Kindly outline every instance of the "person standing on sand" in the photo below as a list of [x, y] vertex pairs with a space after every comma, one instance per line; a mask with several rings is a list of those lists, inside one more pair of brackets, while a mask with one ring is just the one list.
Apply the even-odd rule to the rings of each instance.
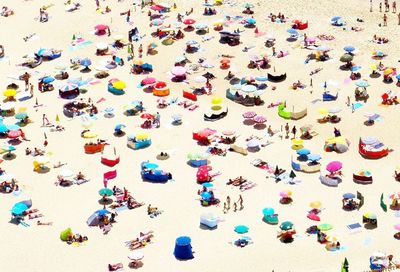
[[131, 13], [130, 9], [129, 9], [126, 14], [126, 22], [130, 23], [128, 22], [130, 22], [130, 17]]
[[46, 115], [47, 114], [43, 114], [42, 119], [42, 126], [49, 125], [50, 123]]
[[289, 137], [290, 129], [288, 123], [286, 123], [285, 127], [286, 137], [284, 138], [288, 139]]
[[400, 13], [399, 11], [398, 18], [398, 25], [400, 25]]
[[229, 211], [230, 207], [230, 198], [228, 195], [226, 199], [227, 207], [227, 211]]
[[379, 11], [382, 12], [382, 1], [379, 6]]
[[387, 16], [388, 15], [384, 14], [383, 19], [383, 26], [387, 26]]
[[243, 199], [241, 195], [239, 195], [238, 204], [239, 202], [239, 209], [242, 210], [244, 209], [243, 203]]
[[293, 126], [292, 130], [293, 138], [296, 138], [297, 129], [296, 126]]
[[393, 1], [392, 5], [392, 9], [393, 11], [391, 12], [396, 13], [397, 12], [396, 1]]

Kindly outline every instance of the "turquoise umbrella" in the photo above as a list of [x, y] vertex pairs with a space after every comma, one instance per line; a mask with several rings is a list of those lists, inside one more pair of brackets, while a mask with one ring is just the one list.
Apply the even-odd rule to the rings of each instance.
[[264, 208], [263, 211], [264, 216], [269, 216], [275, 214], [275, 212], [273, 208], [267, 207], [268, 208]]
[[19, 120], [21, 120], [27, 117], [28, 116], [26, 112], [18, 112], [14, 117]]
[[20, 202], [18, 203], [17, 203], [12, 207], [11, 212], [16, 215], [20, 215], [24, 213], [25, 211], [29, 209], [29, 207], [24, 203]]
[[5, 124], [1, 123], [0, 124], [0, 133], [4, 133], [9, 131], [9, 130]]
[[113, 191], [111, 189], [107, 188], [102, 188], [104, 189], [99, 190], [99, 195], [104, 196], [109, 196], [113, 195]]
[[293, 223], [289, 221], [287, 221], [283, 222], [280, 226], [280, 229], [283, 230], [289, 230], [293, 228]]
[[243, 225], [239, 225], [235, 227], [234, 230], [236, 232], [240, 234], [247, 233], [249, 229], [247, 226]]
[[5, 151], [9, 151], [9, 152], [17, 150], [16, 149], [14, 146], [10, 145], [6, 145], [1, 148]]

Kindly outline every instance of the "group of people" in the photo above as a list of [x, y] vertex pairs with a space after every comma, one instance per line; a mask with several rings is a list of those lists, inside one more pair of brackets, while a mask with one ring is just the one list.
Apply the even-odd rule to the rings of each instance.
[[[242, 195], [239, 195], [239, 197], [237, 201], [232, 204], [233, 211], [235, 212], [239, 210], [243, 210], [244, 208]], [[227, 196], [226, 201], [223, 205], [223, 212], [226, 213], [231, 209], [231, 200], [229, 196]], [[239, 204], [239, 208], [238, 206]]]

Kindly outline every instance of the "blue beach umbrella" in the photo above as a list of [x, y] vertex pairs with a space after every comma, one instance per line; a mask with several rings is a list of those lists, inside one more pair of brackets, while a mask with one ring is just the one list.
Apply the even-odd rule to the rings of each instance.
[[352, 72], [355, 72], [361, 70], [361, 66], [353, 66], [351, 69]]
[[46, 84], [48, 84], [56, 80], [54, 79], [56, 78], [49, 76], [45, 76], [47, 77], [42, 78], [42, 82]]
[[92, 63], [92, 62], [89, 58], [85, 58], [81, 60], [80, 59], [80, 63], [79, 61], [80, 65], [81, 65], [85, 67], [87, 67], [91, 65]]
[[120, 129], [127, 127], [123, 124], [118, 124], [115, 126], [115, 130], [122, 130]]
[[311, 154], [307, 155], [308, 160], [313, 161], [317, 161], [321, 159], [321, 156], [318, 154]]
[[258, 81], [263, 82], [268, 81], [268, 77], [266, 76], [257, 76], [254, 78]]
[[94, 212], [100, 216], [102, 216], [106, 214], [110, 214], [110, 211], [109, 211], [105, 209], [100, 209], [102, 210], [96, 210], [98, 211]]
[[214, 185], [212, 183], [208, 182], [204, 183], [201, 185], [206, 188], [212, 188]]
[[200, 195], [203, 200], [207, 200], [211, 199], [211, 193], [209, 192], [202, 192], [201, 195]]
[[336, 16], [331, 18], [331, 22], [336, 22], [342, 18], [341, 16]]
[[298, 31], [292, 28], [291, 28], [287, 30], [288, 33], [292, 35], [298, 35], [299, 34]]
[[157, 164], [153, 163], [146, 163], [145, 166], [146, 168], [151, 169], [157, 169], [159, 166]]
[[368, 82], [365, 80], [360, 80], [356, 82], [355, 85], [359, 87], [363, 87], [365, 88], [369, 86], [370, 86]]
[[303, 148], [298, 150], [295, 152], [299, 155], [306, 155], [310, 154], [310, 150], [306, 148]]
[[4, 133], [8, 131], [9, 131], [9, 130], [5, 124], [1, 123], [0, 124], [0, 133]]
[[350, 45], [345, 46], [344, 49], [343, 47], [344, 51], [349, 52], [349, 53], [354, 51], [355, 49], [355, 47]]
[[265, 216], [269, 216], [275, 214], [275, 212], [273, 208], [267, 207], [268, 208], [264, 208], [263, 211], [263, 215]]
[[344, 195], [343, 193], [343, 198], [347, 199], [351, 199], [355, 198], [355, 194], [351, 193], [345, 193]]

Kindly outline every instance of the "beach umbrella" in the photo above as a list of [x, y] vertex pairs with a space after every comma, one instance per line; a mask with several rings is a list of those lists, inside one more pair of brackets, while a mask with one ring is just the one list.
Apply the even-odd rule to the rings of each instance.
[[165, 22], [161, 19], [157, 18], [153, 20], [152, 19], [151, 24], [154, 26], [159, 26], [163, 24]]
[[253, 85], [243, 85], [241, 89], [243, 92], [248, 93], [252, 93], [256, 91], [257, 89], [257, 87]]
[[48, 163], [50, 160], [47, 156], [39, 156], [35, 158], [35, 161], [38, 163], [43, 165], [44, 164]]
[[0, 106], [1, 109], [7, 111], [12, 109], [15, 108], [15, 104], [16, 106], [15, 102], [7, 102], [3, 104]]
[[78, 87], [78, 85], [76, 84], [71, 83], [67, 84], [61, 87], [60, 90], [60, 91], [65, 92], [77, 89]]
[[20, 215], [22, 214], [29, 209], [28, 205], [24, 204], [26, 203], [19, 202], [17, 203], [13, 206], [11, 210], [12, 214], [16, 215]]
[[186, 74], [186, 68], [185, 68], [181, 66], [175, 66], [171, 71], [172, 74], [176, 76], [181, 76]]
[[11, 130], [7, 133], [7, 137], [14, 139], [20, 137], [22, 133], [21, 132], [20, 130]]
[[247, 119], [250, 119], [256, 116], [258, 116], [256, 115], [258, 114], [253, 111], [247, 111], [241, 115], [243, 116], [243, 117]]
[[247, 9], [254, 8], [254, 5], [251, 3], [245, 3], [243, 7]]
[[186, 25], [191, 25], [195, 23], [196, 21], [193, 19], [186, 19], [182, 22]]
[[329, 108], [329, 113], [334, 114], [335, 114], [339, 113], [342, 109], [335, 107]]
[[308, 218], [311, 220], [316, 221], [320, 221], [320, 217], [316, 214], [314, 213], [310, 213], [307, 215], [307, 219]]
[[226, 130], [222, 131], [222, 134], [226, 136], [232, 136], [236, 134], [236, 132], [232, 130]]
[[327, 231], [332, 229], [332, 225], [331, 224], [323, 223], [325, 224], [321, 224], [317, 226], [318, 229], [322, 231]]
[[335, 172], [340, 170], [341, 168], [342, 170], [342, 163], [339, 161], [334, 161], [330, 162], [326, 167], [326, 170], [330, 172]]
[[397, 224], [393, 227], [397, 230], [400, 231], [400, 224]]
[[83, 138], [95, 138], [99, 135], [98, 134], [90, 131], [86, 131], [88, 132], [83, 133]]
[[154, 87], [157, 89], [161, 89], [166, 87], [167, 85], [165, 82], [161, 81], [160, 81], [156, 83]]
[[240, 234], [243, 234], [248, 232], [249, 229], [250, 228], [244, 225], [237, 225], [236, 227], [235, 225], [234, 231]]
[[111, 212], [106, 209], [99, 209], [101, 210], [96, 210], [98, 211], [94, 212], [100, 216], [106, 215], [107, 214], [111, 214], [109, 213]]
[[361, 66], [353, 66], [352, 68], [351, 66], [351, 71], [354, 72], [361, 70]]
[[262, 210], [264, 216], [269, 216], [275, 214], [275, 210], [273, 208], [269, 207], [265, 208], [264, 207], [263, 212]]
[[288, 190], [283, 190], [285, 191], [282, 191], [279, 193], [280, 197], [287, 198], [285, 197], [290, 197], [292, 195], [292, 191]]
[[355, 47], [350, 45], [345, 46], [344, 49], [343, 47], [344, 51], [349, 52], [353, 52], [355, 49]]
[[317, 161], [321, 159], [321, 156], [318, 154], [311, 154], [307, 155], [308, 160], [313, 161]]
[[370, 86], [368, 82], [365, 80], [360, 80], [356, 82], [355, 83], [356, 86], [365, 88]]
[[246, 18], [246, 22], [249, 24], [253, 24], [251, 25], [256, 24], [256, 19], [255, 19], [251, 17], [250, 18]]
[[201, 185], [206, 188], [212, 188], [214, 185], [212, 183], [208, 182], [204, 183]]
[[211, 103], [215, 105], [217, 105], [221, 103], [223, 102], [221, 101], [223, 101], [221, 97], [217, 96], [215, 96], [211, 99]]
[[151, 169], [157, 169], [159, 166], [155, 163], [149, 163], [151, 162], [145, 164], [145, 166], [146, 168]]
[[1, 123], [0, 124], [0, 133], [4, 133], [8, 131], [9, 131], [9, 130], [5, 124]]
[[99, 195], [104, 196], [109, 196], [113, 195], [113, 191], [111, 189], [107, 188], [102, 188], [102, 189], [98, 191]]
[[99, 31], [103, 31], [109, 28], [108, 27], [108, 26], [103, 24], [99, 24], [95, 26], [95, 29]]
[[354, 199], [356, 197], [355, 194], [351, 193], [345, 193], [344, 195], [343, 193], [343, 198], [346, 199]]
[[117, 130], [122, 130], [120, 129], [127, 127], [123, 124], [117, 124], [114, 129]]
[[203, 30], [207, 29], [208, 25], [204, 23], [200, 23], [196, 24], [195, 28], [199, 30]]
[[63, 169], [61, 170], [59, 175], [65, 178], [68, 178], [73, 176], [75, 174], [69, 169]]
[[256, 123], [261, 124], [266, 122], [268, 120], [263, 116], [255, 116], [253, 119]]
[[51, 83], [55, 81], [55, 78], [50, 76], [45, 76], [47, 77], [44, 77], [40, 80], [44, 83], [47, 84]]
[[[146, 133], [137, 133], [135, 136], [136, 139], [140, 140], [144, 140], [149, 139], [149, 135]], [[153, 163], [150, 164], [149, 162], [147, 165], [146, 163], [146, 166], [151, 165], [155, 165], [157, 169], [157, 167], [159, 166]]]
[[134, 261], [138, 261], [144, 258], [144, 256], [143, 252], [139, 251], [135, 251], [131, 252], [128, 256], [129, 259]]
[[383, 75], [389, 75], [393, 73], [393, 69], [391, 68], [386, 68], [383, 73], [385, 74]]
[[79, 63], [83, 66], [86, 67], [90, 66], [92, 63], [92, 61], [88, 58], [83, 58], [85, 59], [81, 59]]
[[230, 63], [230, 59], [226, 58], [224, 58], [220, 60], [221, 65], [222, 64], [226, 64]]
[[288, 33], [294, 36], [295, 35], [299, 35], [298, 31], [292, 28], [291, 28], [287, 30]]
[[60, 232], [60, 238], [62, 241], [66, 241], [68, 240], [71, 235], [72, 237], [72, 232], [71, 228], [68, 228]]
[[141, 118], [146, 119], [152, 119], [154, 116], [152, 114], [146, 113], [144, 113], [140, 115]]
[[123, 90], [125, 87], [126, 89], [126, 83], [123, 81], [119, 80], [115, 82], [111, 85], [116, 89], [121, 90]]
[[6, 89], [3, 93], [4, 96], [7, 97], [13, 97], [16, 95], [17, 91], [14, 89]]
[[289, 221], [284, 221], [286, 222], [281, 223], [280, 228], [282, 230], [289, 230], [293, 228], [293, 223]]
[[182, 114], [178, 114], [180, 113], [172, 115], [172, 119], [175, 121], [181, 120], [182, 118]]
[[310, 150], [306, 148], [303, 148], [298, 150], [295, 152], [299, 155], [308, 155], [310, 154]]
[[108, 49], [108, 44], [103, 42], [98, 43], [96, 44], [96, 48], [99, 50], [104, 50]]
[[28, 116], [26, 112], [19, 112], [15, 114], [14, 118], [19, 119], [17, 120], [21, 120], [27, 117]]
[[203, 200], [207, 200], [206, 201], [211, 199], [211, 193], [209, 192], [202, 192], [200, 195]]
[[11, 125], [7, 125], [7, 129], [10, 131], [15, 131], [20, 129], [20, 126], [16, 124], [9, 124]]
[[169, 37], [165, 39], [161, 42], [163, 45], [171, 45], [175, 42], [174, 41], [172, 38]]
[[2, 147], [2, 150], [10, 152], [13, 151], [17, 150], [16, 149], [14, 146], [10, 145], [6, 145]]
[[331, 22], [337, 22], [339, 19], [340, 21], [342, 17], [340, 16], [335, 16], [331, 18]]
[[309, 205], [311, 208], [316, 209], [320, 209], [322, 205], [323, 204], [319, 201], [312, 201], [314, 202], [310, 202]]
[[296, 139], [292, 139], [293, 146], [294, 145], [298, 145], [299, 146], [303, 144], [303, 140], [298, 138], [294, 138]]
[[351, 62], [353, 59], [353, 55], [347, 53], [345, 54], [340, 57], [340, 61], [343, 62]]
[[397, 193], [390, 195], [390, 199], [393, 199], [391, 200], [396, 199], [400, 199], [400, 193]]
[[252, 148], [259, 147], [261, 144], [260, 140], [256, 139], [251, 139], [251, 140], [247, 142], [247, 147]]
[[197, 83], [201, 84], [206, 82], [207, 80], [208, 79], [203, 76], [197, 76], [194, 78], [194, 82]]
[[368, 219], [373, 219], [371, 220], [377, 219], [377, 217], [374, 213], [366, 212], [368, 213], [364, 213], [363, 216], [364, 217]]
[[152, 77], [147, 77], [145, 78], [141, 81], [142, 86], [143, 85], [145, 85], [154, 84], [156, 82], [156, 78]]

